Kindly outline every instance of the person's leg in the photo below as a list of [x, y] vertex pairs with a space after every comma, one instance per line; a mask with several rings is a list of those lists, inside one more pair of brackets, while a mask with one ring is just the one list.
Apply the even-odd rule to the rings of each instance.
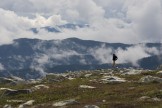
[[115, 60], [113, 60], [113, 67], [115, 67]]

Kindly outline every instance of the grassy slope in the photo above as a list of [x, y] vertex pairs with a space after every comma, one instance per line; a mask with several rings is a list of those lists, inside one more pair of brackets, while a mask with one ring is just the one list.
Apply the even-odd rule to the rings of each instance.
[[[160, 102], [144, 101], [139, 101], [139, 98], [143, 96], [157, 97], [162, 99], [162, 92], [158, 91], [162, 89], [161, 83], [157, 83], [155, 82], [146, 84], [138, 83], [138, 80], [143, 76], [145, 76], [151, 74], [152, 76], [156, 76], [153, 71], [152, 73], [148, 72], [138, 75], [121, 76], [117, 74], [119, 76], [124, 78], [129, 81], [134, 81], [132, 82], [128, 82], [117, 84], [102, 84], [98, 82], [91, 82], [88, 80], [93, 79], [98, 79], [102, 76], [98, 74], [95, 74], [89, 78], [79, 78], [72, 80], [65, 80], [61, 82], [50, 83], [46, 82], [46, 79], [41, 83], [46, 85], [50, 87], [50, 89], [42, 89], [37, 91], [30, 94], [24, 95], [9, 96], [3, 97], [0, 98], [0, 107], [4, 106], [6, 104], [10, 104], [14, 106], [20, 105], [17, 103], [8, 103], [7, 100], [17, 99], [26, 101], [29, 100], [33, 100], [37, 101], [33, 104], [38, 105], [45, 103], [46, 103], [46, 107], [50, 107], [51, 104], [55, 102], [64, 100], [69, 99], [75, 99], [81, 104], [75, 105], [70, 105], [67, 107], [72, 108], [83, 108], [83, 106], [88, 105], [96, 105], [102, 108], [160, 108], [162, 107], [162, 103]], [[29, 88], [35, 86], [32, 84], [30, 85], [22, 85], [14, 86], [4, 85], [0, 85], [0, 89], [2, 87], [7, 87], [15, 89], [22, 89]], [[96, 87], [95, 89], [82, 89], [78, 87], [82, 84], [83, 85], [88, 85]], [[104, 103], [103, 100], [107, 100]], [[37, 107], [41, 108], [41, 105]], [[0, 92], [1, 95], [3, 93], [1, 92]]]

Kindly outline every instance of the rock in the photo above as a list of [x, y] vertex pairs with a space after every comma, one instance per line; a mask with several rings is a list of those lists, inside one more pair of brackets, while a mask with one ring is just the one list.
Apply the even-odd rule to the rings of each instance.
[[101, 101], [105, 103], [106, 101], [107, 100], [103, 100]]
[[156, 97], [151, 99], [156, 102], [158, 102], [162, 100], [160, 99]]
[[46, 79], [47, 81], [52, 83], [55, 82], [59, 82], [63, 81], [67, 79], [66, 76], [67, 78], [67, 74], [63, 73], [65, 74], [58, 74], [50, 73], [46, 75]]
[[124, 69], [126, 70], [122, 70], [119, 72], [123, 74], [120, 75], [132, 75], [141, 74], [143, 70], [135, 69]]
[[3, 106], [3, 108], [12, 108], [12, 106], [7, 104], [8, 105]]
[[22, 103], [26, 101], [23, 100], [7, 100], [8, 103]]
[[157, 75], [161, 77], [162, 77], [162, 71], [158, 71], [160, 72], [157, 72]]
[[127, 81], [125, 79], [114, 76], [105, 76], [101, 79], [101, 83], [122, 83]]
[[49, 86], [47, 86], [42, 84], [40, 85], [36, 85], [35, 88], [41, 89], [42, 88], [49, 89]]
[[152, 99], [148, 96], [143, 96], [139, 98], [139, 101], [146, 101], [150, 99]]
[[41, 84], [39, 85], [37, 85], [31, 88], [31, 91], [35, 91], [41, 89], [49, 89], [49, 86], [48, 86]]
[[98, 106], [94, 105], [88, 105], [84, 106], [84, 108], [100, 108]]
[[90, 78], [88, 77], [92, 76], [91, 72], [90, 74], [86, 74], [84, 75], [86, 78]]
[[6, 88], [0, 88], [0, 91], [7, 90], [12, 90], [14, 89]]
[[96, 83], [99, 81], [97, 79], [88, 80], [91, 82]]
[[0, 83], [5, 84], [14, 84], [12, 85], [17, 84], [15, 83], [17, 82], [12, 79], [8, 78], [0, 77]]
[[11, 77], [11, 78], [0, 77], [0, 83], [14, 85], [21, 84], [25, 84], [26, 82], [26, 81], [18, 77], [12, 76]]
[[127, 89], [132, 90], [136, 89], [134, 88], [136, 87], [130, 87]]
[[27, 82], [23, 79], [15, 76], [11, 76], [11, 77], [16, 83], [17, 84], [26, 84]]
[[162, 65], [161, 65], [159, 66], [158, 66], [157, 70], [162, 70]]
[[[44, 104], [40, 104], [32, 106], [31, 108], [56, 108], [51, 105], [53, 104], [48, 103], [42, 103]], [[31, 107], [26, 107], [29, 108]], [[62, 108], [64, 107], [59, 107]]]
[[31, 101], [27, 101], [26, 103], [19, 105], [19, 107], [17, 108], [25, 108], [31, 106], [32, 106], [35, 101], [33, 100], [29, 100]]
[[41, 83], [42, 80], [40, 79], [29, 79], [28, 82], [28, 84], [34, 84]]
[[149, 75], [144, 77], [143, 77], [138, 81], [144, 83], [157, 82], [161, 83], [162, 82], [162, 78], [156, 77], [154, 77]]
[[77, 78], [69, 77], [68, 80], [73, 80]]
[[60, 107], [68, 105], [78, 104], [78, 103], [75, 99], [72, 99], [68, 100], [57, 102], [52, 105], [55, 107]]
[[96, 88], [96, 87], [85, 85], [80, 85], [79, 88], [85, 88], [92, 89]]
[[31, 90], [29, 89], [22, 89], [18, 90], [10, 89], [5, 89], [7, 90], [3, 93], [2, 97], [3, 95], [8, 96], [21, 94], [27, 94], [31, 93]]
[[143, 96], [141, 97], [137, 100], [142, 101], [155, 102], [159, 102], [162, 101], [158, 98], [157, 97], [153, 98], [152, 98], [148, 96]]

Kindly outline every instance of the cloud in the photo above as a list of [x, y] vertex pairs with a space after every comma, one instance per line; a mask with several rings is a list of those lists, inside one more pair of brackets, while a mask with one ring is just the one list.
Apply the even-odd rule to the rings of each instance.
[[[50, 39], [62, 39], [71, 37], [75, 37], [83, 39], [88, 39], [107, 42], [134, 43], [148, 42], [162, 42], [162, 36], [161, 38], [162, 33], [161, 28], [162, 30], [162, 19], [161, 21], [162, 13], [162, 0], [119, 0], [77, 0], [73, 1], [69, 0], [35, 0], [1, 0], [0, 9], [0, 34], [2, 37], [0, 41], [0, 44], [11, 43], [13, 39], [20, 38], [37, 38], [49, 40]], [[51, 33], [42, 30], [39, 34], [34, 34], [28, 30], [34, 27], [53, 26], [61, 24], [65, 24], [66, 23], [85, 23], [90, 25], [90, 27], [85, 29], [84, 28], [72, 31], [73, 30], [65, 30], [61, 33], [55, 34], [57, 33]]]
[[112, 61], [112, 57], [111, 57], [113, 50], [113, 49], [105, 47], [104, 43], [101, 47], [93, 49], [90, 49], [90, 54], [93, 55], [96, 60], [99, 61], [100, 64], [111, 63]]
[[131, 63], [135, 66], [138, 66], [137, 61], [145, 57], [149, 57], [150, 55], [145, 51], [146, 47], [142, 45], [143, 46], [139, 45], [135, 45], [137, 46], [132, 46], [132, 47], [125, 49], [127, 50], [120, 49], [119, 48], [116, 52], [118, 56], [119, 60], [118, 58], [118, 63]]
[[155, 1], [155, 2], [152, 0], [147, 0], [147, 2], [143, 0], [140, 2], [138, 2], [134, 0], [133, 5], [129, 7], [127, 13], [128, 17], [132, 22], [134, 24], [134, 28], [142, 38], [140, 38], [147, 41], [149, 40], [156, 41], [154, 40], [158, 41], [155, 39], [160, 39], [161, 41], [162, 30], [161, 32], [162, 25], [162, 21], [160, 20], [162, 16], [162, 7], [161, 3], [162, 1], [160, 0]]
[[[114, 51], [114, 49], [103, 44], [100, 46], [93, 48], [88, 49], [87, 52], [81, 53], [68, 49], [61, 49], [58, 47], [55, 46], [59, 45], [57, 46], [62, 45], [61, 41], [57, 40], [59, 41], [55, 41], [56, 44], [52, 46], [48, 49], [44, 49], [43, 46], [44, 44], [40, 42], [40, 43], [35, 46], [34, 49], [40, 50], [38, 49], [41, 48], [42, 54], [36, 54], [33, 58], [33, 63], [31, 64], [31, 68], [41, 71], [43, 73], [46, 66], [50, 66], [51, 67], [59, 65], [68, 65], [74, 61], [70, 61], [72, 60], [76, 60], [77, 62], [75, 63], [84, 64], [90, 64], [93, 62], [91, 61], [87, 61], [86, 57], [84, 56], [89, 55], [90, 55], [94, 57], [95, 60], [93, 61], [97, 61], [98, 64], [104, 64], [108, 63], [111, 64], [112, 62], [112, 54], [115, 53], [118, 57], [117, 64], [129, 63], [133, 65], [134, 66], [139, 67], [138, 61], [143, 58], [148, 57], [155, 55], [160, 55], [161, 53], [162, 52], [158, 49], [154, 47], [148, 47], [144, 44], [138, 44], [128, 47], [125, 49], [119, 48]], [[77, 55], [77, 59], [72, 57], [76, 57]], [[83, 48], [82, 48], [80, 49], [85, 49]]]
[[112, 63], [112, 54], [115, 53], [118, 57], [117, 63], [121, 64], [124, 63], [130, 63], [134, 66], [139, 66], [138, 64], [138, 60], [143, 59], [141, 58], [148, 57], [153, 55], [157, 55], [161, 54], [161, 51], [154, 47], [146, 47], [145, 44], [139, 44], [132, 46], [125, 49], [119, 48], [115, 51], [112, 49], [103, 45], [100, 47], [96, 47], [98, 48], [92, 49], [90, 50], [90, 54], [92, 54], [97, 61], [99, 61], [100, 64], [108, 63]]
[[63, 48], [59, 48], [59, 45], [63, 42], [59, 40], [52, 42], [55, 43], [52, 47], [48, 49], [44, 48], [43, 47], [44, 44], [40, 42], [40, 43], [33, 47], [33, 49], [40, 50], [44, 53], [40, 54], [36, 54], [33, 58], [34, 58], [32, 63], [31, 64], [30, 68], [41, 71], [41, 74], [44, 75], [47, 73], [43, 70], [47, 67], [45, 66], [51, 67], [59, 65], [70, 65], [71, 61], [72, 62], [70, 58], [71, 57], [77, 56], [81, 58], [80, 60], [79, 58], [79, 62], [82, 64], [86, 64], [86, 62], [83, 57], [82, 59], [82, 54], [80, 54], [77, 52], [69, 49]]
[[[37, 27], [51, 26], [60, 25], [66, 23], [66, 21], [62, 20], [60, 15], [54, 15], [47, 18], [43, 17], [44, 16], [37, 15], [35, 19], [31, 19], [27, 17], [19, 16], [14, 12], [12, 11], [5, 10], [0, 8], [0, 34], [1, 36], [0, 45], [3, 44], [7, 44], [12, 43], [13, 40], [19, 38], [37, 38], [44, 39], [41, 37], [45, 37], [49, 34], [47, 32], [45, 33], [46, 35], [44, 36], [40, 36], [36, 35], [29, 31], [30, 28]], [[40, 35], [44, 35], [43, 33]]]
[[0, 63], [0, 71], [5, 70], [4, 66]]

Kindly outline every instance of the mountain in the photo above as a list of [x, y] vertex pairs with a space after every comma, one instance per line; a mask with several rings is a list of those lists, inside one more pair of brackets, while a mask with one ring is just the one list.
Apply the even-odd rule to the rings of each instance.
[[32, 28], [29, 30], [36, 34], [39, 33], [40, 30], [44, 30], [50, 32], [59, 33], [63, 32], [61, 31], [65, 29], [70, 30], [76, 30], [82, 28], [87, 28], [90, 26], [87, 24], [76, 24], [66, 23], [68, 24], [61, 25], [57, 25], [53, 27], [52, 26], [48, 26], [37, 28]]
[[[134, 48], [134, 46], [137, 46], [141, 44], [132, 44], [112, 43], [108, 43], [89, 40], [83, 40], [76, 38], [70, 38], [62, 40], [49, 40], [29, 39], [23, 38], [21, 39], [16, 39], [12, 44], [2, 45], [0, 47], [0, 76], [6, 76], [4, 77], [11, 76], [17, 76], [25, 79], [38, 78], [39, 78], [45, 74], [45, 72], [50, 73], [54, 73], [70, 71], [83, 70], [104, 69], [112, 67], [111, 63], [107, 64], [107, 59], [111, 62], [111, 55], [110, 55], [114, 50], [117, 51], [119, 50], [126, 51], [130, 48]], [[155, 69], [157, 65], [158, 67], [162, 62], [158, 62], [156, 61], [160, 59], [154, 59], [155, 54], [149, 51], [152, 49], [160, 50], [162, 44], [160, 43], [148, 43], [144, 45], [148, 48], [150, 48], [148, 53], [150, 56], [146, 58], [139, 59], [138, 65], [139, 63], [141, 67], [141, 68], [150, 69]], [[118, 64], [118, 67], [122, 68], [125, 67], [134, 67], [131, 62], [127, 61], [129, 62]], [[151, 63], [150, 61], [151, 59], [155, 60]], [[110, 54], [109, 51], [113, 51]], [[157, 64], [154, 66], [155, 62]]]
[[155, 69], [162, 64], [162, 57], [161, 59], [162, 55], [154, 55], [154, 56], [142, 58], [142, 59], [138, 61], [140, 66], [146, 69]]

